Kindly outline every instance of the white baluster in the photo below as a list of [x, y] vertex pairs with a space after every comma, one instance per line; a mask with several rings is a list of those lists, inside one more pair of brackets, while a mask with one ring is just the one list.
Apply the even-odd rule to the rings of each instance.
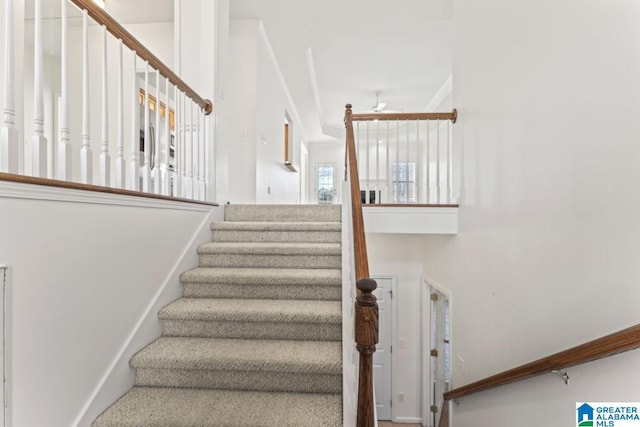
[[359, 161], [360, 159], [360, 143], [361, 145], [360, 138], [360, 121], [356, 122], [356, 132], [357, 136], [356, 151], [356, 160]]
[[191, 199], [196, 200], [199, 198], [199, 193], [198, 172], [197, 168], [198, 164], [198, 152], [199, 148], [198, 141], [198, 133], [197, 108], [194, 115], [194, 105], [193, 101], [190, 101], [191, 107], [191, 164], [190, 162], [191, 170], [191, 180], [192, 186]]
[[436, 203], [440, 205], [441, 199], [441, 188], [440, 165], [441, 161], [440, 150], [440, 122], [438, 119], [436, 122], [436, 160], [437, 158], [436, 167], [436, 190], [437, 192]]
[[[125, 188], [126, 184], [126, 162], [124, 156], [124, 96], [123, 57], [123, 43], [120, 38], [118, 41], [118, 72], [117, 113], [117, 142], [116, 149], [115, 172], [115, 184], [117, 188]], [[136, 115], [136, 109], [132, 109], [131, 115]]]
[[375, 172], [376, 178], [374, 188], [374, 203], [379, 204], [381, 203], [379, 193], [380, 183], [379, 185], [380, 179], [380, 146], [380, 120], [376, 124], [376, 134], [374, 143], [376, 148], [376, 174]]
[[420, 120], [416, 120], [416, 162], [415, 179], [416, 203], [422, 203], [423, 198], [422, 194], [421, 175], [422, 163], [420, 141]]
[[100, 173], [99, 177], [101, 186], [110, 186], [110, 165], [109, 144], [108, 121], [108, 95], [107, 44], [107, 31], [106, 26], [102, 25], [102, 45], [103, 49], [102, 68], [102, 97], [101, 101], [102, 105], [101, 142], [101, 152], [99, 157]]
[[394, 188], [395, 197], [394, 198], [394, 203], [400, 203], [400, 187], [399, 183], [400, 179], [400, 153], [399, 149], [400, 143], [400, 126], [399, 121], [396, 121], [396, 169], [394, 179], [395, 179]]
[[447, 203], [451, 203], [452, 197], [452, 143], [450, 130], [451, 128], [451, 123], [448, 121], [446, 121], [446, 129], [447, 151]]
[[182, 197], [183, 193], [182, 167], [183, 149], [183, 110], [181, 102], [182, 92], [180, 92], [176, 85], [175, 90], [176, 122], [175, 136], [176, 136], [175, 144], [174, 173], [173, 171], [174, 179], [174, 197]]
[[138, 156], [140, 148], [140, 140], [139, 117], [140, 110], [139, 95], [139, 91], [137, 81], [137, 75], [136, 62], [137, 56], [135, 51], [132, 51], [132, 84], [131, 99], [132, 103], [131, 116], [131, 143], [129, 183], [129, 189], [133, 191], [140, 191], [140, 166]]
[[89, 82], [89, 67], [88, 14], [86, 10], [83, 10], [83, 100], [83, 116], [82, 139], [82, 146], [80, 154], [80, 181], [87, 184], [92, 184], [93, 177], [92, 152], [90, 146], [90, 105]]
[[68, 96], [68, 21], [67, 0], [61, 0], [61, 85], [60, 126], [60, 130], [57, 160], [57, 179], [70, 182], [72, 178], [71, 173], [71, 152], [69, 119]]
[[160, 170], [159, 168], [161, 156], [160, 149], [161, 131], [160, 122], [160, 100], [161, 96], [160, 87], [160, 74], [157, 69], [155, 74], [156, 90], [155, 124], [153, 126], [154, 131], [153, 134], [154, 138], [153, 143], [154, 144], [153, 151], [153, 155], [151, 163], [153, 186], [153, 191], [156, 195], [161, 193], [161, 183]]
[[194, 109], [193, 102], [189, 99], [190, 112], [189, 121], [189, 137], [188, 152], [187, 177], [187, 181], [188, 185], [187, 190], [187, 198], [192, 199], [194, 198], [194, 176], [193, 172], [194, 160], [194, 149], [195, 145], [194, 130]]
[[366, 183], [364, 187], [365, 193], [364, 203], [369, 205], [370, 201], [370, 195], [369, 191], [370, 183], [370, 121], [367, 121], [366, 130], [366, 164], [365, 173]]
[[183, 131], [183, 141], [182, 150], [183, 154], [181, 163], [182, 183], [182, 198], [188, 198], [188, 194], [190, 193], [190, 184], [188, 181], [188, 175], [187, 168], [189, 161], [190, 142], [188, 138], [188, 132], [187, 134], [189, 128], [187, 116], [187, 110], [186, 96], [183, 92], [182, 96], [183, 114], [184, 117], [182, 133]]
[[201, 131], [202, 137], [202, 146], [204, 153], [202, 161], [202, 165], [201, 196], [201, 200], [204, 201], [208, 200], [208, 190], [210, 186], [209, 175], [209, 158], [210, 154], [209, 145], [209, 141], [207, 140], [208, 132], [207, 119], [203, 111], [201, 112], [202, 118], [202, 127]]
[[161, 187], [163, 195], [170, 195], [169, 158], [170, 160], [171, 144], [170, 119], [170, 101], [169, 90], [170, 86], [168, 77], [165, 80], [165, 111], [164, 134], [166, 138], [165, 141], [165, 151], [162, 164], [160, 165]]
[[410, 178], [411, 178], [410, 173], [410, 137], [409, 126], [409, 122], [407, 119], [406, 124], [406, 141], [405, 164], [405, 180], [404, 184], [405, 190], [405, 203], [411, 203], [411, 193], [409, 188]]
[[42, 28], [42, 0], [35, 0], [35, 8], [34, 61], [34, 134], [32, 138], [32, 176], [47, 177], [47, 141], [44, 135], [44, 117], [43, 94], [43, 51]]
[[13, 0], [4, 0], [5, 19], [4, 26], [5, 47], [4, 56], [4, 93], [3, 122], [0, 128], [0, 172], [11, 173], [19, 173], [19, 151], [20, 147], [18, 130], [15, 127], [15, 117], [14, 88], [15, 84], [14, 79], [14, 68], [13, 21], [14, 17], [13, 8]]
[[430, 160], [431, 156], [430, 135], [430, 120], [427, 120], [426, 123], [427, 127], [426, 128], [426, 202], [431, 204], [431, 192], [430, 188], [431, 176], [431, 171]]
[[385, 194], [385, 203], [389, 203], [391, 199], [389, 193], [391, 185], [391, 177], [390, 152], [390, 144], [389, 140], [390, 136], [390, 123], [387, 119], [386, 124], [386, 166], [385, 173], [386, 177]]
[[150, 136], [150, 110], [149, 75], [149, 66], [148, 61], [145, 61], [145, 70], [144, 93], [144, 123], [143, 127], [144, 131], [144, 151], [143, 164], [141, 173], [142, 179], [142, 192], [151, 192], [150, 178], [151, 180], [150, 171], [150, 159], [151, 161], [150, 153], [151, 149]]
[[201, 163], [203, 159], [204, 155], [202, 144], [202, 122], [201, 117], [202, 115], [199, 108], [196, 108], [197, 122], [196, 145], [195, 167], [196, 194], [194, 198], [201, 201], [203, 195], [202, 192], [202, 174]]

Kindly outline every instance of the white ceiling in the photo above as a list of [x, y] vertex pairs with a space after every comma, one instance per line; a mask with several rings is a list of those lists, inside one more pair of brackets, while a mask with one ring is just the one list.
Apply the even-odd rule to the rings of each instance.
[[231, 0], [231, 19], [258, 19], [262, 21], [300, 117], [308, 141], [328, 141], [342, 133], [345, 103], [352, 103], [355, 111], [368, 111], [375, 103], [375, 91], [381, 91], [380, 101], [387, 103], [386, 110], [423, 111], [449, 78], [452, 70], [451, 21], [451, 0], [328, 0], [318, 1], [282, 0]]

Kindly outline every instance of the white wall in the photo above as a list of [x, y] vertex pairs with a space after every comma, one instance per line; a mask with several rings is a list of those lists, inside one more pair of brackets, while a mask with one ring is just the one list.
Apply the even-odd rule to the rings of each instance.
[[[259, 142], [257, 146], [256, 191], [256, 203], [300, 203], [300, 190], [301, 180], [300, 143], [301, 139], [300, 124], [296, 122], [296, 118], [293, 113], [293, 107], [286, 98], [284, 82], [281, 78], [279, 66], [274, 57], [268, 37], [261, 25], [258, 29], [258, 56], [257, 60], [258, 72], [257, 113], [257, 135]], [[291, 137], [289, 143], [291, 147], [291, 162], [298, 171], [294, 173], [285, 167], [284, 130], [285, 110], [290, 120]]]
[[230, 24], [230, 69], [234, 71], [230, 78], [227, 93], [230, 123], [228, 127], [229, 131], [228, 183], [229, 187], [228, 196], [229, 200], [236, 203], [255, 203], [256, 199], [257, 131], [256, 127], [257, 115], [257, 77], [258, 21], [246, 20], [238, 21], [233, 19]]
[[171, 69], [174, 69], [174, 22], [160, 22], [156, 23], [122, 24], [126, 29], [166, 65]]
[[[13, 414], [11, 426], [73, 426], [112, 370], [114, 363], [126, 366], [127, 358], [135, 350], [126, 346], [133, 341], [137, 349], [159, 335], [159, 322], [145, 328], [145, 336], [136, 336], [137, 327], [145, 318], [145, 311], [154, 318], [156, 309], [150, 303], [162, 304], [169, 295], [179, 296], [178, 270], [196, 266], [195, 252], [186, 254], [189, 265], [179, 264], [186, 250], [207, 226], [212, 208], [130, 200], [124, 202], [131, 206], [112, 204], [113, 199], [124, 200], [121, 196], [101, 196], [85, 202], [86, 195], [69, 190], [56, 190], [0, 182], [0, 263], [9, 264], [9, 355], [11, 360], [9, 386], [9, 407]], [[112, 401], [132, 383], [132, 371], [126, 367], [125, 377], [117, 384], [107, 381]], [[34, 199], [21, 199], [25, 195]], [[161, 294], [160, 301], [154, 301]]]
[[[454, 366], [453, 379], [455, 387], [638, 323], [639, 270], [640, 200], [637, 184], [640, 180], [640, 123], [632, 118], [640, 114], [640, 86], [636, 83], [640, 70], [640, 6], [636, 1], [601, 2], [570, 0], [564, 2], [484, 1], [461, 0], [454, 2], [454, 105], [461, 115], [455, 129], [464, 154], [464, 191], [460, 214], [459, 234], [452, 240], [430, 246], [424, 262], [425, 273], [453, 289], [453, 355], [465, 359], [466, 375]], [[568, 387], [551, 375], [462, 399], [453, 414], [455, 427], [486, 425], [505, 426], [574, 425], [576, 401], [635, 401], [640, 394], [640, 352], [636, 351], [568, 370], [572, 380]]]
[[[230, 68], [233, 72], [229, 77], [229, 86], [226, 92], [229, 113], [228, 142], [229, 154], [228, 160], [229, 200], [233, 203], [300, 203], [300, 174], [290, 172], [284, 165], [284, 126], [285, 110], [291, 114], [295, 107], [288, 101], [284, 84], [277, 63], [274, 59], [269, 41], [259, 20], [232, 20], [230, 24]], [[294, 166], [300, 167], [300, 134], [294, 123]]]

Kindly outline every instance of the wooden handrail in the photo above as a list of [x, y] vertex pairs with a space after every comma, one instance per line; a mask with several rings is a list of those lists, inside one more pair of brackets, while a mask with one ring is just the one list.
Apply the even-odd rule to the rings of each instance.
[[443, 397], [446, 401], [463, 397], [475, 393], [554, 371], [563, 369], [600, 359], [631, 350], [640, 348], [640, 323], [625, 329], [537, 360], [497, 374], [445, 393]]
[[457, 120], [457, 110], [453, 109], [450, 113], [355, 113], [351, 115], [352, 121], [368, 121], [379, 120], [383, 121], [402, 120], [451, 120], [454, 124]]
[[378, 342], [378, 307], [373, 292], [377, 286], [376, 281], [370, 278], [361, 200], [353, 124], [352, 119], [352, 106], [347, 103], [345, 115], [346, 137], [346, 151], [345, 166], [347, 166], [350, 182], [355, 264], [357, 293], [355, 308], [355, 335], [356, 347], [359, 353], [359, 378], [358, 385], [357, 418], [356, 423], [357, 427], [371, 427], [375, 425], [373, 390], [373, 367], [372, 358]]
[[89, 16], [95, 20], [98, 24], [106, 26], [107, 30], [117, 38], [122, 40], [124, 45], [136, 52], [139, 57], [148, 62], [150, 66], [157, 70], [174, 85], [200, 106], [204, 113], [208, 115], [213, 111], [213, 105], [211, 101], [202, 97], [167, 66], [120, 24], [110, 15], [91, 0], [72, 0], [70, 1], [80, 8], [87, 11]]
[[351, 187], [351, 196], [352, 214], [354, 233], [354, 245], [355, 257], [356, 279], [365, 278], [369, 278], [369, 272], [368, 261], [361, 200], [356, 152], [354, 131], [352, 121], [352, 108], [351, 104], [347, 104], [345, 113], [346, 137], [348, 169]]
[[0, 172], [0, 182], [2, 181], [26, 184], [85, 191], [111, 194], [169, 201], [180, 202], [214, 207], [219, 205], [217, 203], [188, 199], [174, 197], [156, 194], [94, 185], [36, 177]]

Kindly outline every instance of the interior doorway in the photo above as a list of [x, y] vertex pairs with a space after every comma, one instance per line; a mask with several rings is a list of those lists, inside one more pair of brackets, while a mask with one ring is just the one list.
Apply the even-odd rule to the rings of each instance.
[[422, 425], [429, 427], [437, 427], [444, 403], [443, 394], [450, 390], [451, 380], [451, 299], [450, 292], [432, 280], [424, 279], [422, 289], [422, 369], [423, 373], [422, 384], [423, 403], [422, 408]]

